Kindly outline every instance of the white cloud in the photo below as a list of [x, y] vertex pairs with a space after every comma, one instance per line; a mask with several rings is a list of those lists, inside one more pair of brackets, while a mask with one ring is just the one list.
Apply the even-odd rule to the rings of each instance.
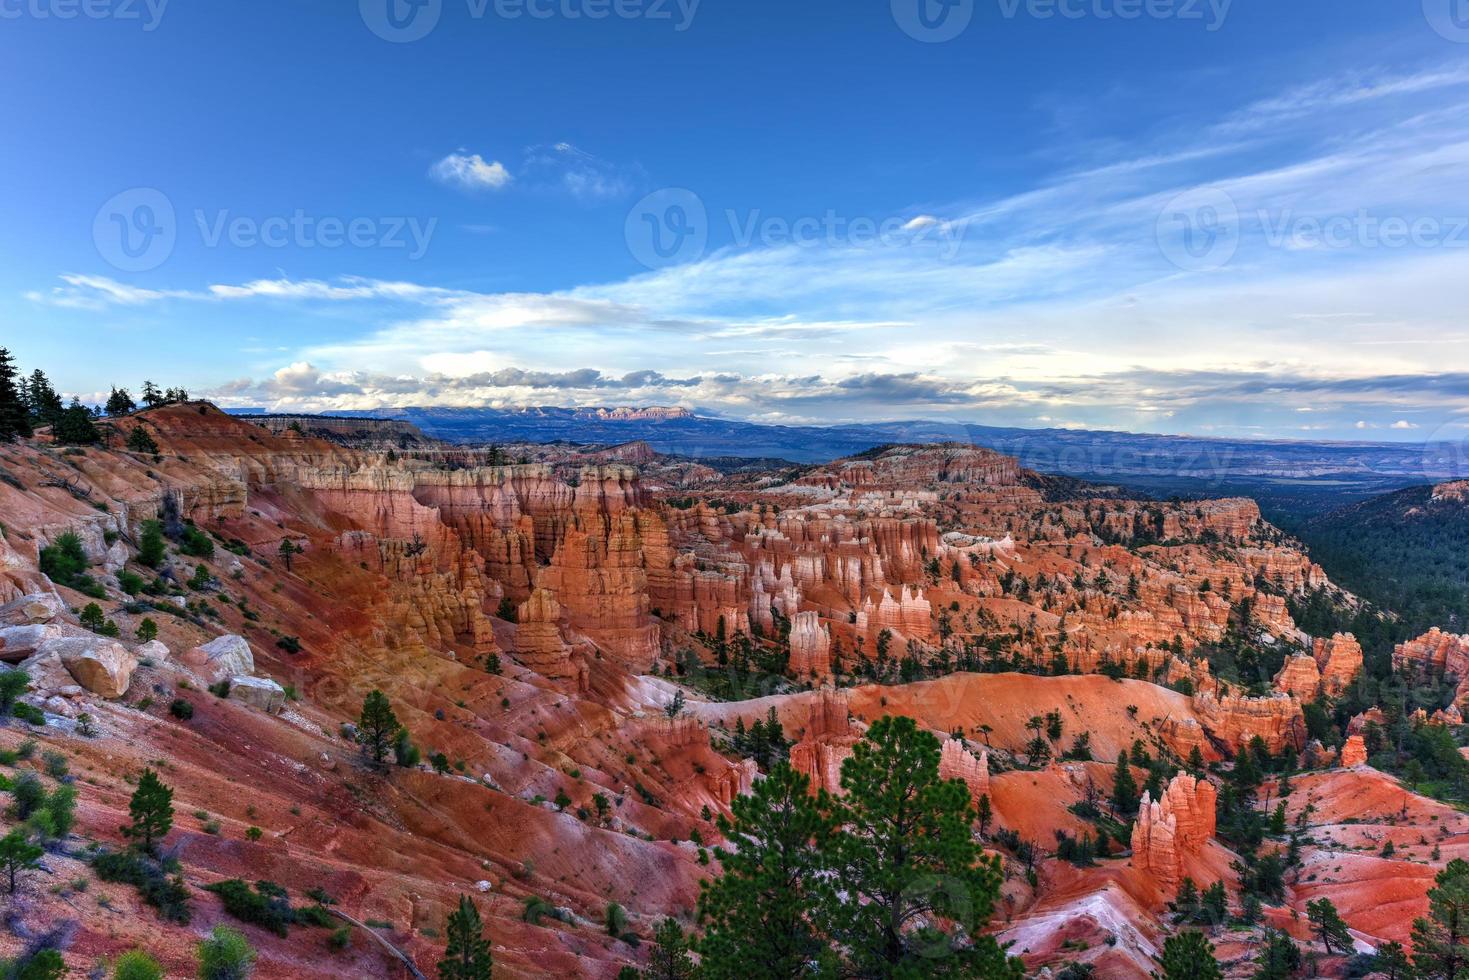
[[497, 190], [507, 187], [513, 177], [500, 161], [487, 162], [480, 154], [470, 154], [462, 149], [458, 152], [450, 154], [434, 164], [430, 171], [431, 177], [445, 184], [472, 190], [490, 189]]
[[1420, 428], [1417, 424], [1401, 419], [1394, 422], [1390, 427], [1397, 430], [1410, 430]]

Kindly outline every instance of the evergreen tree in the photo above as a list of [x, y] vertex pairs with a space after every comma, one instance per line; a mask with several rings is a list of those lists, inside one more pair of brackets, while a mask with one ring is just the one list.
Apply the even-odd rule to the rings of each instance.
[[18, 373], [9, 350], [0, 346], [0, 441], [7, 442], [19, 436], [23, 437], [32, 435], [31, 412], [17, 380]]
[[100, 441], [101, 436], [93, 422], [93, 414], [74, 397], [71, 405], [64, 410], [52, 427], [53, 438], [59, 443], [69, 445], [91, 445]]
[[40, 857], [44, 853], [42, 848], [31, 844], [25, 829], [17, 827], [9, 832], [4, 838], [0, 838], [0, 875], [4, 875], [8, 883], [8, 892], [12, 894], [17, 890], [19, 876], [24, 872], [36, 868]]
[[113, 386], [105, 406], [106, 414], [113, 417], [126, 415], [136, 410], [136, 405], [127, 389], [119, 389]]
[[157, 520], [146, 520], [142, 524], [138, 556], [138, 561], [149, 568], [158, 569], [163, 565], [167, 556], [166, 545], [161, 522]]
[[438, 969], [441, 980], [488, 980], [492, 972], [492, 957], [489, 943], [483, 938], [483, 925], [477, 908], [468, 896], [461, 896], [457, 910], [450, 915], [446, 924], [447, 942], [444, 959], [439, 962]]
[[[968, 789], [962, 781], [939, 779], [940, 742], [935, 736], [919, 729], [913, 719], [888, 717], [876, 721], [842, 766], [841, 783], [847, 795], [832, 805], [839, 831], [831, 837], [832, 867], [848, 898], [832, 910], [829, 934], [848, 958], [844, 973], [867, 977], [965, 976], [1018, 977], [1019, 965], [1009, 961], [993, 938], [980, 935], [1003, 880], [998, 860], [985, 858], [971, 831], [973, 816]], [[937, 929], [936, 921], [954, 922], [967, 934], [965, 943]]]
[[1222, 980], [1223, 974], [1214, 956], [1214, 948], [1200, 931], [1189, 930], [1167, 938], [1160, 960], [1161, 972], [1154, 975], [1162, 980]]
[[[721, 816], [717, 825], [734, 849], [719, 852], [722, 876], [704, 884], [699, 912], [706, 931], [698, 946], [702, 961], [702, 975], [712, 980], [775, 980], [826, 975], [831, 955], [812, 923], [835, 901], [823, 861], [823, 850], [832, 828], [825, 811], [830, 801], [811, 796], [809, 778], [781, 762], [747, 795], [737, 796], [731, 805], [733, 822]], [[759, 962], [751, 962], [750, 949], [761, 949]], [[815, 973], [809, 965], [822, 964]]]
[[374, 690], [366, 696], [358, 723], [357, 740], [374, 763], [379, 766], [383, 765], [396, 740], [401, 727], [390, 705], [388, 698], [380, 690]]
[[977, 802], [976, 815], [979, 826], [980, 837], [986, 837], [988, 826], [993, 818], [993, 808], [988, 794], [982, 794]]
[[288, 538], [282, 540], [278, 549], [278, 553], [285, 565], [287, 572], [290, 572], [292, 567], [292, 560], [298, 549], [292, 541]]
[[1299, 949], [1286, 933], [1272, 929], [1256, 960], [1257, 969], [1253, 976], [1255, 980], [1288, 980], [1295, 974], [1301, 963], [1301, 955]]
[[64, 408], [62, 400], [43, 371], [35, 368], [26, 384], [26, 397], [32, 426], [54, 425]]
[[137, 424], [130, 431], [126, 443], [126, 447], [129, 451], [156, 455], [160, 452], [156, 442], [142, 424]]
[[1459, 980], [1469, 975], [1469, 863], [1455, 858], [1437, 875], [1435, 887], [1428, 892], [1429, 915], [1414, 922], [1412, 932], [1413, 960], [1419, 976], [1439, 980]]
[[688, 941], [678, 923], [673, 918], [665, 918], [657, 928], [654, 935], [655, 947], [650, 957], [648, 970], [643, 975], [650, 980], [690, 980], [694, 975], [694, 967], [690, 957]]
[[1328, 955], [1332, 954], [1335, 947], [1344, 953], [1353, 950], [1353, 943], [1346, 924], [1340, 917], [1333, 903], [1326, 897], [1307, 903], [1307, 914], [1313, 930]]
[[125, 836], [138, 842], [141, 849], [146, 853], [152, 853], [156, 844], [167, 835], [172, 826], [173, 811], [172, 804], [173, 790], [162, 783], [152, 768], [145, 768], [130, 802], [131, 825], [122, 831]]
[[1397, 942], [1390, 941], [1379, 946], [1373, 958], [1372, 969], [1383, 974], [1386, 980], [1408, 980], [1413, 975], [1411, 962], [1403, 946]]
[[1128, 817], [1135, 815], [1138, 811], [1140, 799], [1138, 788], [1129, 768], [1126, 752], [1121, 752], [1118, 757], [1112, 797], [1112, 806], [1114, 811], [1121, 816]]
[[143, 404], [148, 408], [153, 408], [164, 403], [164, 397], [162, 393], [154, 383], [150, 380], [145, 380], [142, 390], [142, 396]]

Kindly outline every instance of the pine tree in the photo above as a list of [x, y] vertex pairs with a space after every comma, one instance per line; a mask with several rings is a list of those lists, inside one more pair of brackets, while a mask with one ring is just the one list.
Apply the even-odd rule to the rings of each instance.
[[4, 875], [8, 884], [8, 892], [12, 894], [16, 891], [20, 874], [37, 867], [39, 859], [44, 852], [42, 848], [31, 844], [25, 829], [17, 827], [0, 840], [0, 874]]
[[1271, 930], [1265, 945], [1261, 950], [1256, 960], [1257, 969], [1254, 975], [1255, 980], [1288, 980], [1293, 977], [1301, 962], [1300, 950], [1285, 932]]
[[1120, 816], [1129, 817], [1137, 813], [1140, 799], [1138, 789], [1129, 767], [1126, 752], [1121, 752], [1118, 757], [1112, 797], [1112, 808]]
[[17, 381], [18, 373], [9, 350], [0, 346], [0, 441], [9, 442], [18, 436], [25, 437], [32, 435], [31, 414]]
[[64, 410], [52, 427], [53, 438], [59, 443], [69, 445], [91, 445], [100, 441], [101, 436], [93, 421], [93, 414], [74, 397], [71, 405]]
[[447, 942], [444, 959], [439, 962], [438, 969], [441, 980], [488, 980], [492, 973], [492, 957], [489, 943], [483, 938], [483, 925], [477, 908], [468, 896], [461, 896], [457, 910], [449, 916], [446, 925]]
[[1377, 972], [1382, 973], [1387, 980], [1408, 980], [1412, 975], [1412, 965], [1402, 945], [1397, 942], [1389, 941], [1379, 946], [1373, 958], [1372, 968]]
[[158, 569], [163, 565], [167, 556], [166, 545], [161, 522], [157, 520], [145, 520], [142, 524], [138, 556], [138, 561], [149, 568]]
[[156, 455], [160, 452], [158, 445], [142, 424], [137, 424], [130, 430], [126, 443], [126, 447], [129, 451]]
[[123, 416], [135, 411], [136, 405], [127, 389], [119, 389], [113, 386], [105, 405], [106, 414], [113, 417]]
[[[747, 794], [732, 801], [733, 822], [721, 816], [717, 825], [734, 849], [719, 852], [722, 876], [704, 884], [699, 911], [706, 932], [698, 947], [702, 958], [702, 975], [713, 980], [776, 980], [827, 975], [831, 956], [812, 923], [833, 900], [821, 850], [832, 829], [826, 811], [829, 801], [811, 796], [809, 778], [781, 762]], [[758, 962], [752, 962], [749, 952], [756, 947], [762, 950]], [[812, 972], [811, 963], [821, 963], [820, 971]]]
[[145, 768], [130, 802], [131, 826], [122, 829], [124, 836], [139, 842], [140, 848], [146, 853], [152, 853], [156, 843], [161, 842], [171, 829], [173, 814], [172, 804], [173, 790], [162, 783], [152, 768]]
[[[1009, 962], [994, 939], [979, 935], [997, 897], [1002, 878], [998, 860], [985, 858], [970, 829], [974, 816], [967, 787], [961, 781], [939, 779], [940, 742], [909, 718], [883, 717], [875, 722], [842, 766], [841, 783], [847, 795], [833, 804], [833, 815], [841, 829], [832, 836], [829, 850], [835, 875], [849, 898], [831, 910], [828, 932], [847, 957], [845, 973], [871, 977], [934, 976], [1018, 976], [1019, 963]], [[956, 922], [967, 934], [968, 942], [960, 944], [936, 926], [941, 921]]]
[[1200, 931], [1189, 930], [1167, 938], [1160, 961], [1161, 972], [1155, 975], [1164, 980], [1222, 980], [1223, 974], [1214, 956], [1214, 948]]
[[993, 808], [988, 794], [982, 794], [977, 802], [976, 815], [979, 826], [980, 837], [986, 837], [988, 826], [993, 818]]
[[1353, 950], [1353, 943], [1346, 924], [1339, 915], [1333, 903], [1326, 897], [1307, 903], [1307, 914], [1313, 930], [1329, 956], [1334, 952], [1334, 946], [1344, 953]]
[[656, 945], [650, 957], [648, 970], [643, 974], [647, 980], [690, 980], [694, 975], [694, 967], [689, 954], [688, 941], [678, 923], [673, 918], [665, 918], [655, 931], [654, 940]]
[[1469, 976], [1469, 863], [1455, 858], [1437, 875], [1435, 887], [1428, 892], [1429, 916], [1415, 920], [1412, 931], [1413, 960], [1420, 976], [1456, 980]]
[[142, 390], [142, 396], [143, 404], [149, 409], [164, 403], [164, 397], [162, 393], [154, 383], [150, 380], [145, 380]]
[[287, 538], [282, 540], [279, 547], [278, 552], [286, 567], [287, 572], [290, 572], [292, 568], [292, 560], [298, 549], [291, 540]]
[[34, 370], [26, 384], [26, 396], [32, 426], [54, 425], [63, 410], [63, 403], [44, 372], [38, 368]]
[[366, 695], [358, 724], [357, 740], [375, 764], [382, 767], [401, 727], [386, 696], [380, 690], [375, 690]]

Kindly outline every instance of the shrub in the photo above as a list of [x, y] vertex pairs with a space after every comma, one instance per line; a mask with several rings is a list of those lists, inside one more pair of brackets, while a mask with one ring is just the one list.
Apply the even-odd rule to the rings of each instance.
[[155, 520], [149, 520], [142, 523], [138, 560], [147, 567], [155, 569], [161, 567], [166, 559], [166, 544], [163, 534], [161, 522]]
[[13, 798], [9, 812], [18, 820], [25, 821], [42, 806], [46, 798], [46, 791], [35, 773], [29, 772], [20, 776], [11, 787]]
[[223, 926], [217, 926], [213, 931], [209, 939], [202, 941], [197, 948], [200, 980], [243, 980], [251, 974], [257, 954], [244, 936], [236, 930]]
[[231, 687], [229, 679], [224, 679], [216, 683], [209, 685], [208, 690], [217, 697], [222, 699], [228, 697]]
[[143, 577], [132, 571], [124, 569], [117, 574], [119, 586], [127, 595], [136, 596], [141, 592], [146, 582]]
[[142, 950], [133, 950], [121, 955], [114, 964], [113, 980], [162, 980], [164, 973], [163, 969], [156, 959]]
[[191, 702], [182, 698], [177, 698], [172, 701], [169, 710], [171, 715], [177, 719], [184, 721], [192, 719], [194, 712], [194, 708]]
[[263, 836], [263, 831], [257, 826], [249, 826], [245, 832], [245, 836], [252, 842], [258, 842]]
[[48, 775], [57, 780], [64, 779], [70, 770], [65, 755], [55, 750], [45, 750], [42, 757], [44, 768]]
[[284, 938], [288, 936], [290, 924], [294, 921], [294, 916], [283, 890], [269, 882], [258, 882], [254, 891], [242, 879], [229, 879], [205, 886], [205, 890], [213, 892], [220, 897], [227, 912], [242, 921], [260, 926]]
[[288, 653], [295, 654], [299, 653], [302, 649], [300, 639], [294, 636], [282, 636], [276, 641], [276, 646]]
[[18, 698], [28, 690], [30, 681], [30, 675], [21, 669], [13, 669], [0, 673], [0, 717], [8, 716], [14, 708]]
[[45, 726], [44, 712], [30, 704], [22, 703], [16, 703], [13, 707], [12, 712], [15, 718], [36, 726]]
[[190, 524], [185, 526], [180, 546], [181, 552], [192, 557], [208, 559], [214, 557], [215, 547], [213, 540], [196, 526]]
[[102, 881], [133, 885], [146, 902], [156, 908], [163, 919], [186, 926], [191, 918], [187, 887], [180, 876], [169, 877], [163, 866], [142, 854], [133, 851], [119, 852], [102, 851], [92, 858], [92, 868]]
[[349, 925], [342, 925], [334, 930], [328, 940], [330, 948], [335, 951], [343, 951], [350, 948], [352, 935], [352, 927]]
[[50, 546], [41, 549], [39, 553], [41, 571], [57, 583], [69, 586], [89, 565], [79, 536], [73, 532], [67, 532], [58, 536]]

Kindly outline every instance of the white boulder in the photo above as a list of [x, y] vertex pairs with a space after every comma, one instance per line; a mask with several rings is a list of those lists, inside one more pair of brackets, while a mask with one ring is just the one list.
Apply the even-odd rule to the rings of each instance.
[[286, 698], [285, 690], [273, 680], [249, 676], [234, 676], [229, 678], [230, 687], [228, 695], [229, 699], [248, 704], [268, 713], [276, 714], [284, 709]]
[[198, 673], [211, 684], [230, 677], [252, 675], [255, 669], [253, 653], [247, 641], [237, 635], [224, 635], [187, 652], [183, 658], [184, 663]]

